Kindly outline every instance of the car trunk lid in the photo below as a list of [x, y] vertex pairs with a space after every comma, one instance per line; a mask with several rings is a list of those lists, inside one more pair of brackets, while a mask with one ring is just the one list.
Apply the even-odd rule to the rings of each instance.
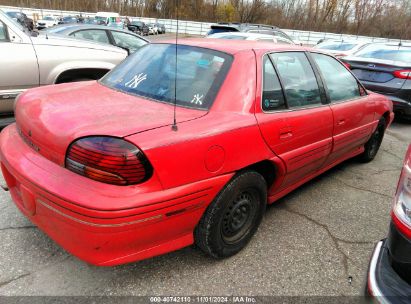
[[[28, 145], [47, 158], [60, 165], [64, 165], [64, 160], [67, 147], [76, 139], [87, 136], [97, 135], [122, 137], [173, 124], [173, 105], [158, 102], [126, 94], [113, 90], [93, 81], [58, 85], [29, 90], [20, 97], [15, 113], [17, 124], [21, 135]], [[209, 113], [205, 111], [176, 107], [177, 122], [179, 123], [201, 117]]]
[[376, 59], [356, 57], [346, 57], [342, 60], [349, 64], [352, 72], [356, 75], [359, 80], [365, 82], [368, 89], [378, 91], [389, 93], [393, 93], [401, 89], [407, 79], [397, 78], [393, 75], [395, 71], [402, 70], [409, 68], [409, 65], [397, 61]]

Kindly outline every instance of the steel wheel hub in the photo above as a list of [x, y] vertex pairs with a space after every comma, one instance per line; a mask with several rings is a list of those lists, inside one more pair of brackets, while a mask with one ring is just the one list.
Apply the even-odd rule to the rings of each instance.
[[236, 242], [240, 239], [247, 233], [251, 226], [255, 212], [255, 196], [254, 196], [248, 192], [243, 192], [237, 196], [237, 197], [227, 208], [223, 218], [222, 225], [222, 236], [225, 242], [230, 243]]

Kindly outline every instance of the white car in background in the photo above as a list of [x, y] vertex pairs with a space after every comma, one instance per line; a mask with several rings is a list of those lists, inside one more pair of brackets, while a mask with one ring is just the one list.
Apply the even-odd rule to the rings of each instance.
[[47, 16], [46, 16], [42, 19], [41, 19], [36, 22], [36, 28], [39, 30], [46, 28], [48, 28], [54, 26], [58, 24], [58, 17], [53, 16], [49, 15]]
[[148, 25], [149, 29], [149, 34], [156, 35], [158, 34], [158, 27], [157, 25], [153, 23], [149, 23]]
[[206, 38], [218, 39], [239, 40], [243, 40], [262, 41], [271, 42], [281, 44], [293, 44], [295, 43], [291, 40], [284, 37], [276, 36], [271, 35], [267, 34], [252, 33], [246, 32], [223, 32], [221, 33], [217, 33], [206, 36]]
[[332, 55], [338, 58], [346, 57], [355, 53], [372, 43], [369, 42], [353, 40], [355, 41], [333, 40], [327, 40], [318, 44], [313, 48], [319, 49]]

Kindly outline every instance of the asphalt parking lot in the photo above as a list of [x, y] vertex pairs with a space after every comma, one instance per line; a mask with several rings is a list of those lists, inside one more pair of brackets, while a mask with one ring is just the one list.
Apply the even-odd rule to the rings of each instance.
[[347, 161], [303, 186], [268, 208], [263, 224], [247, 248], [232, 258], [216, 261], [206, 256], [193, 246], [166, 255], [135, 263], [111, 268], [101, 268], [89, 265], [68, 254], [22, 216], [12, 202], [8, 193], [0, 190], [0, 295], [226, 295], [360, 295], [363, 291], [363, 285], [370, 255], [375, 243], [386, 235], [389, 221], [389, 211], [406, 149], [411, 140], [411, 123], [395, 122], [387, 132], [379, 153], [374, 161], [368, 164], [361, 164], [354, 160]]

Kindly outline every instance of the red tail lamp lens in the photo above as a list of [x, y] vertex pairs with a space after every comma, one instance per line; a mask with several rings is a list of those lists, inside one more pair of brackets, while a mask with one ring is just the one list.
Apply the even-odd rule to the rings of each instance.
[[342, 63], [346, 66], [347, 69], [351, 69], [351, 65], [349, 63], [345, 62]]
[[122, 139], [113, 137], [101, 137], [88, 137], [80, 139], [71, 144], [68, 149], [66, 159], [66, 168], [78, 174], [100, 182], [117, 185], [132, 185], [141, 183], [147, 180], [151, 177], [153, 170], [151, 165], [143, 153], [134, 145]]
[[396, 78], [405, 79], [410, 79], [411, 77], [411, 70], [396, 70], [398, 71], [394, 71], [393, 74]]

